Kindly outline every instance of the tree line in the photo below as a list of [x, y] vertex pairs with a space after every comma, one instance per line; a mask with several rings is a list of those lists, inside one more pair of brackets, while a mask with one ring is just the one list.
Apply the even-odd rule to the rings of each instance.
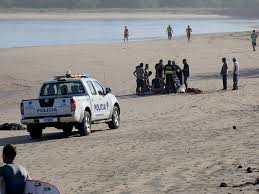
[[172, 8], [176, 7], [207, 8], [236, 8], [240, 9], [255, 8], [259, 8], [259, 0], [0, 0], [0, 7], [3, 8], [63, 8], [74, 8], [87, 9], [110, 8]]

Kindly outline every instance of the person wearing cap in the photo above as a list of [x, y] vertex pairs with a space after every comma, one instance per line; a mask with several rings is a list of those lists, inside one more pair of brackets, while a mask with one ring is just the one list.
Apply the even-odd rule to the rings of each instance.
[[223, 65], [222, 66], [221, 71], [220, 75], [221, 74], [223, 82], [223, 90], [227, 90], [227, 79], [228, 71], [228, 67], [225, 56], [224, 58], [222, 58]]
[[0, 177], [4, 177], [3, 178], [5, 185], [5, 193], [8, 194], [23, 194], [26, 180], [30, 180], [31, 179], [29, 175], [29, 174], [25, 168], [18, 164], [14, 164], [14, 160], [16, 156], [16, 147], [10, 144], [9, 144], [5, 146], [4, 146], [2, 155], [3, 159], [4, 165], [0, 167]]
[[233, 58], [233, 90], [238, 90], [238, 84], [239, 70], [239, 65], [236, 59], [237, 58]]
[[188, 24], [187, 30], [186, 28], [187, 38], [188, 42], [190, 42], [192, 30]]
[[174, 93], [176, 93], [176, 89], [174, 79], [175, 75], [176, 77], [175, 73], [176, 74], [173, 66], [171, 60], [169, 60], [167, 65], [164, 66], [164, 71], [166, 82], [166, 90], [168, 94], [170, 93], [171, 89], [172, 89]]
[[254, 52], [255, 50], [257, 37], [257, 35], [254, 29], [252, 34], [251, 35], [252, 45]]

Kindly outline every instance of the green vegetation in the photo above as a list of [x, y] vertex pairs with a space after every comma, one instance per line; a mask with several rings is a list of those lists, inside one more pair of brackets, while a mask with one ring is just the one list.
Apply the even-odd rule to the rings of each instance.
[[259, 0], [0, 0], [0, 7], [3, 8], [70, 8], [77, 9], [75, 8], [85, 9], [108, 8], [168, 8], [181, 7], [204, 8], [252, 8], [259, 7]]

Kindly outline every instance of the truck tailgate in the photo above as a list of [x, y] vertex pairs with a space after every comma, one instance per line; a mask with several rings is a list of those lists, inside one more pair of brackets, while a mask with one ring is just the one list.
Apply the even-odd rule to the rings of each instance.
[[23, 118], [33, 118], [44, 117], [55, 116], [68, 115], [72, 115], [70, 101], [71, 103], [71, 98], [52, 98], [48, 99], [42, 99], [28, 100], [22, 101], [23, 105]]

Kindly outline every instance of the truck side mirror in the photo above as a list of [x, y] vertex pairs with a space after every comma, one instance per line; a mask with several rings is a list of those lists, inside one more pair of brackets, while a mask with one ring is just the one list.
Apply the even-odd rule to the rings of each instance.
[[107, 94], [111, 92], [111, 88], [106, 88], [106, 94]]

